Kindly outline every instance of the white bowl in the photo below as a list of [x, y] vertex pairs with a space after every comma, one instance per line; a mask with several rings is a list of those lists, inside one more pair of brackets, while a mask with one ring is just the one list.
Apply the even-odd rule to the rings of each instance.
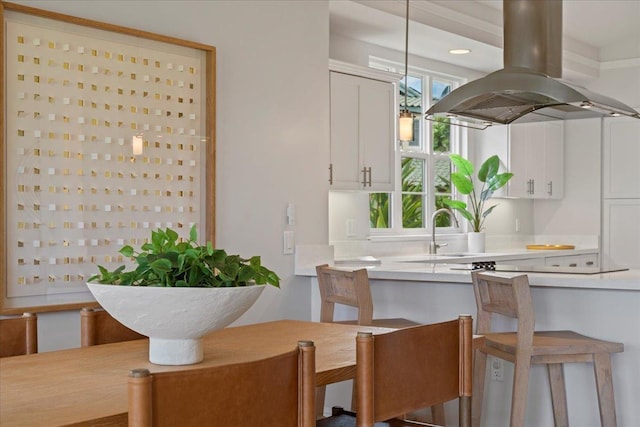
[[224, 328], [236, 320], [254, 304], [264, 289], [266, 285], [257, 285], [242, 287], [208, 288], [193, 288], [122, 286], [92, 283], [86, 283], [99, 304], [112, 316], [126, 326], [150, 338], [149, 355], [150, 362], [165, 365], [181, 365], [197, 363], [203, 361], [202, 337], [213, 330]]

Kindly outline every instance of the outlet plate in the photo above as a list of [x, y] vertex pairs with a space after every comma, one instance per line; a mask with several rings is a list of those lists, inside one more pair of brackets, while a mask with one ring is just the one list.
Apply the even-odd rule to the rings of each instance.
[[503, 361], [500, 359], [496, 358], [492, 358], [491, 363], [491, 379], [495, 381], [499, 381], [500, 382], [504, 380], [504, 376]]

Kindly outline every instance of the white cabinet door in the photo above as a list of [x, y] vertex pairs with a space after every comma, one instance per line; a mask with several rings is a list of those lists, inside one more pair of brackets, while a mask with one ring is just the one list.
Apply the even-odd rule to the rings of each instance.
[[358, 79], [344, 74], [330, 72], [331, 76], [330, 118], [330, 153], [331, 161], [330, 179], [332, 187], [338, 189], [358, 189], [362, 187], [364, 180], [359, 168], [360, 163], [359, 130], [359, 98], [360, 88]]
[[531, 198], [541, 199], [548, 198], [561, 198], [563, 194], [564, 132], [564, 124], [559, 121], [515, 124], [509, 126], [509, 171], [514, 174], [508, 185], [508, 193], [510, 197]]
[[603, 265], [611, 264], [618, 266], [632, 268], [640, 268], [640, 198], [636, 199], [605, 199], [603, 204], [604, 208], [603, 217]]
[[360, 85], [360, 137], [362, 149], [362, 167], [366, 168], [369, 182], [366, 190], [387, 191], [393, 191], [393, 186], [395, 127], [395, 86], [390, 83], [367, 79]]
[[605, 119], [604, 128], [604, 166], [603, 170], [604, 198], [640, 198], [640, 121], [636, 119], [617, 118]]
[[369, 191], [393, 191], [395, 124], [395, 87], [393, 83], [336, 72], [331, 72], [331, 120], [331, 141], [330, 145], [331, 165], [331, 185], [333, 189], [361, 189]]
[[553, 121], [544, 123], [545, 135], [545, 176], [542, 189], [542, 198], [559, 199], [563, 198], [564, 184], [564, 122]]

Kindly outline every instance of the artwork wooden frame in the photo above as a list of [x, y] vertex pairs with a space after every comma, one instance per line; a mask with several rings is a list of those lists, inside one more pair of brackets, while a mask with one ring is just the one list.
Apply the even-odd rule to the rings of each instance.
[[1, 87], [0, 96], [0, 162], [2, 169], [0, 176], [0, 238], [3, 250], [0, 259], [0, 314], [72, 310], [96, 304], [84, 282], [97, 271], [97, 264], [111, 269], [127, 262], [117, 251], [126, 243], [138, 248], [150, 236], [152, 229], [170, 227], [187, 237], [191, 225], [199, 226], [200, 239], [215, 242], [215, 187], [216, 47], [176, 38], [0, 1], [0, 50]]

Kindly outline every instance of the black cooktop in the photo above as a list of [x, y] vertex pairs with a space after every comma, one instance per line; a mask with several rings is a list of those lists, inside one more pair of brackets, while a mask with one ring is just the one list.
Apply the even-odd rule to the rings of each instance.
[[[538, 266], [516, 265], [497, 265], [495, 267], [495, 271], [503, 272], [544, 273], [571, 274], [585, 274], [585, 275], [606, 273], [629, 270], [628, 268], [620, 267], [584, 267], [552, 266]], [[472, 270], [474, 269], [472, 265], [460, 265], [460, 267], [451, 267], [450, 270]]]

